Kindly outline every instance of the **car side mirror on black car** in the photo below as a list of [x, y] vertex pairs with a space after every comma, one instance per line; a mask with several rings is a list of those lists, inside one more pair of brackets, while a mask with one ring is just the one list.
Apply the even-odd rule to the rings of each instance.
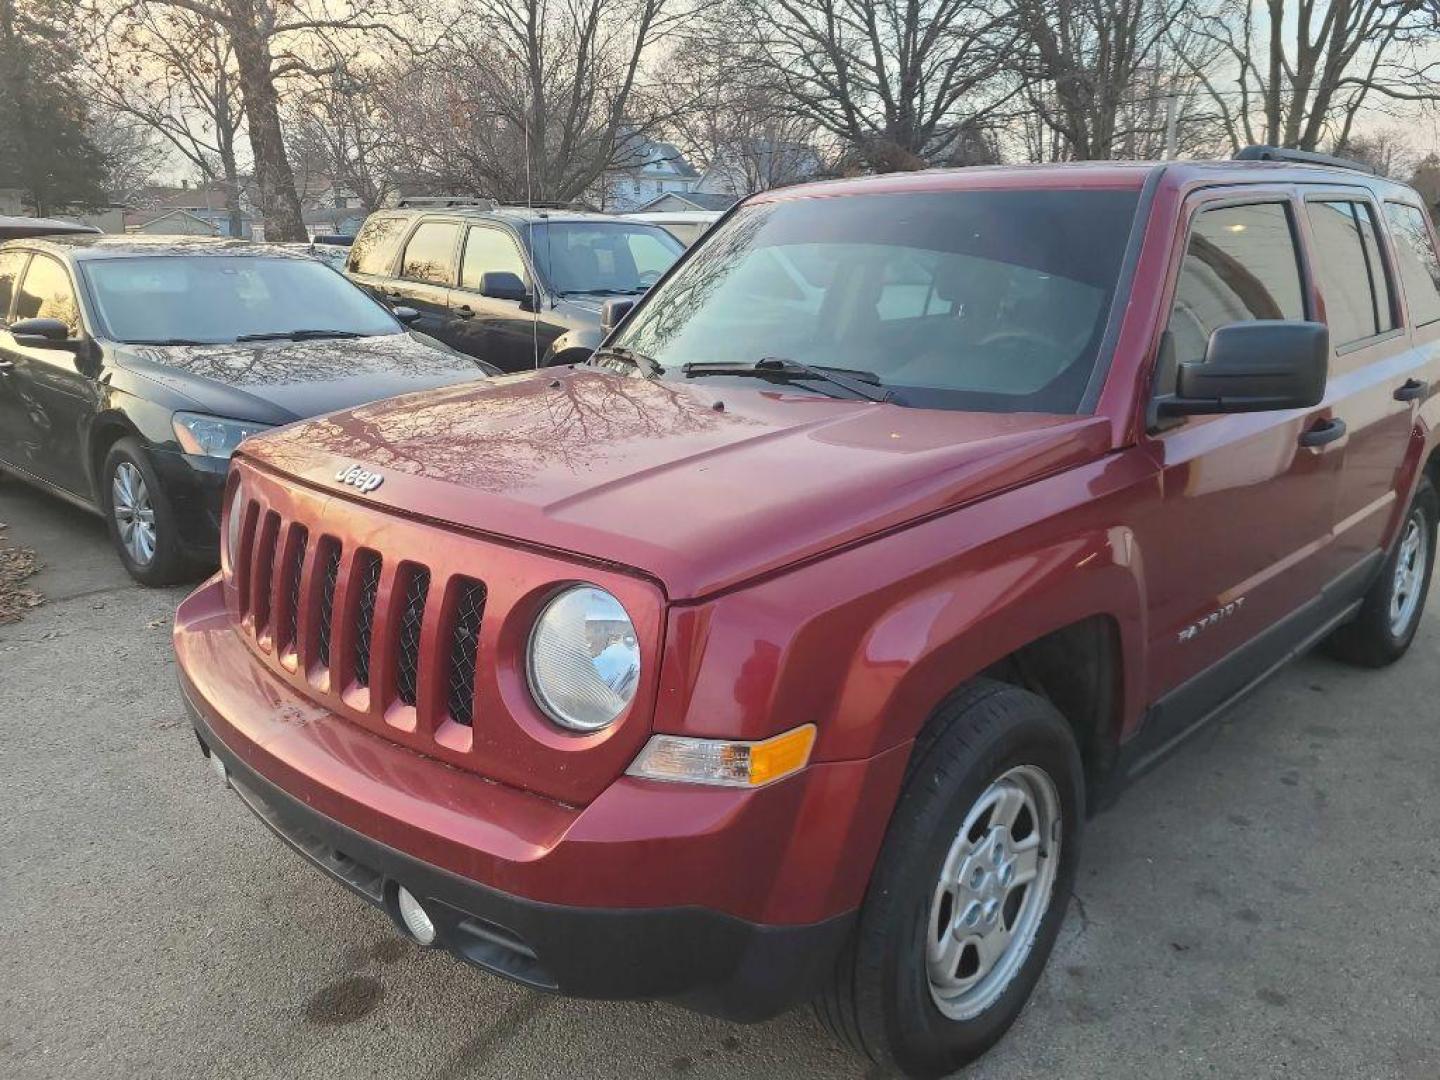
[[392, 314], [396, 320], [405, 325], [409, 325], [415, 323], [420, 317], [420, 313], [417, 309], [407, 306], [397, 306], [392, 309]]
[[7, 328], [19, 345], [32, 348], [53, 349], [72, 349], [78, 346], [79, 342], [71, 338], [69, 329], [64, 322], [51, 318], [30, 318], [16, 321]]
[[1305, 321], [1257, 320], [1220, 326], [1210, 335], [1204, 361], [1179, 364], [1174, 394], [1156, 400], [1157, 413], [1166, 416], [1251, 412], [1307, 408], [1319, 404], [1325, 394], [1329, 353], [1328, 329], [1324, 324]]
[[529, 298], [529, 292], [521, 278], [512, 272], [504, 271], [483, 272], [480, 281], [480, 293], [486, 297], [505, 300], [524, 301]]

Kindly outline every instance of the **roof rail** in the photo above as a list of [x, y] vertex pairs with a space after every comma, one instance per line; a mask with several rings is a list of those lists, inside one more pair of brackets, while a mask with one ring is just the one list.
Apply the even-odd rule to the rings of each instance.
[[494, 199], [486, 197], [458, 196], [412, 196], [399, 199], [396, 205], [400, 208], [451, 208], [470, 207], [494, 211], [499, 205]]
[[1233, 160], [1283, 162], [1318, 165], [1348, 169], [1372, 175], [1378, 174], [1373, 167], [1357, 160], [1310, 151], [1265, 145], [1249, 145], [1234, 154]]
[[564, 210], [586, 212], [597, 212], [593, 206], [581, 200], [561, 201], [543, 201], [538, 200], [527, 203], [516, 203], [500, 204], [506, 208], [540, 210]]

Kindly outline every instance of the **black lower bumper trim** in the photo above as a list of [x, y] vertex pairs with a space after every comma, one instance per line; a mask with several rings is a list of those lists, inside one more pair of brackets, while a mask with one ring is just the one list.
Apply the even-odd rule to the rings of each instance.
[[224, 762], [231, 786], [272, 831], [311, 862], [370, 903], [387, 911], [403, 929], [395, 894], [401, 884], [422, 900], [436, 928], [436, 945], [477, 966], [533, 988], [572, 996], [611, 999], [665, 999], [706, 1014], [743, 1022], [766, 1020], [814, 996], [828, 977], [854, 922], [854, 912], [804, 926], [764, 926], [703, 908], [617, 909], [580, 908], [538, 902], [496, 890], [422, 861], [362, 835], [305, 805], [255, 772], [223, 745], [187, 700], [188, 710], [204, 750]]

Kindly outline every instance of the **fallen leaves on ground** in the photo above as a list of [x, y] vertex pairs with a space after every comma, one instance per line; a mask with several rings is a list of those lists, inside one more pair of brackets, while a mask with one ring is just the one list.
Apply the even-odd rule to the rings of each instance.
[[29, 610], [39, 606], [44, 602], [43, 594], [21, 586], [39, 570], [41, 565], [31, 549], [12, 547], [5, 542], [3, 534], [6, 525], [0, 521], [0, 625], [18, 621]]

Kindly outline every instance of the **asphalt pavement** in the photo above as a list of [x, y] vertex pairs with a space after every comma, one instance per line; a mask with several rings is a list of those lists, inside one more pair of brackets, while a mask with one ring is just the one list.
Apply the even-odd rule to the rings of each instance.
[[[400, 939], [386, 918], [319, 875], [270, 835], [204, 765], [176, 694], [169, 643], [170, 617], [184, 590], [146, 591], [131, 584], [109, 549], [100, 521], [0, 479], [0, 514], [10, 542], [36, 548], [47, 567], [32, 582], [48, 602], [0, 634], [0, 1078], [330, 1077], [441, 1080], [456, 1078], [861, 1077], [871, 1074], [835, 1045], [805, 1009], [758, 1026], [729, 1025], [664, 1005], [579, 1002], [537, 995]], [[1315, 656], [1298, 663], [1193, 741], [1089, 825], [1077, 888], [1059, 944], [1032, 1002], [1004, 1042], [966, 1075], [978, 1078], [1339, 1077], [1436, 1080], [1440, 1062], [1440, 601], [1432, 603], [1411, 655], [1388, 672], [1360, 672]]]

